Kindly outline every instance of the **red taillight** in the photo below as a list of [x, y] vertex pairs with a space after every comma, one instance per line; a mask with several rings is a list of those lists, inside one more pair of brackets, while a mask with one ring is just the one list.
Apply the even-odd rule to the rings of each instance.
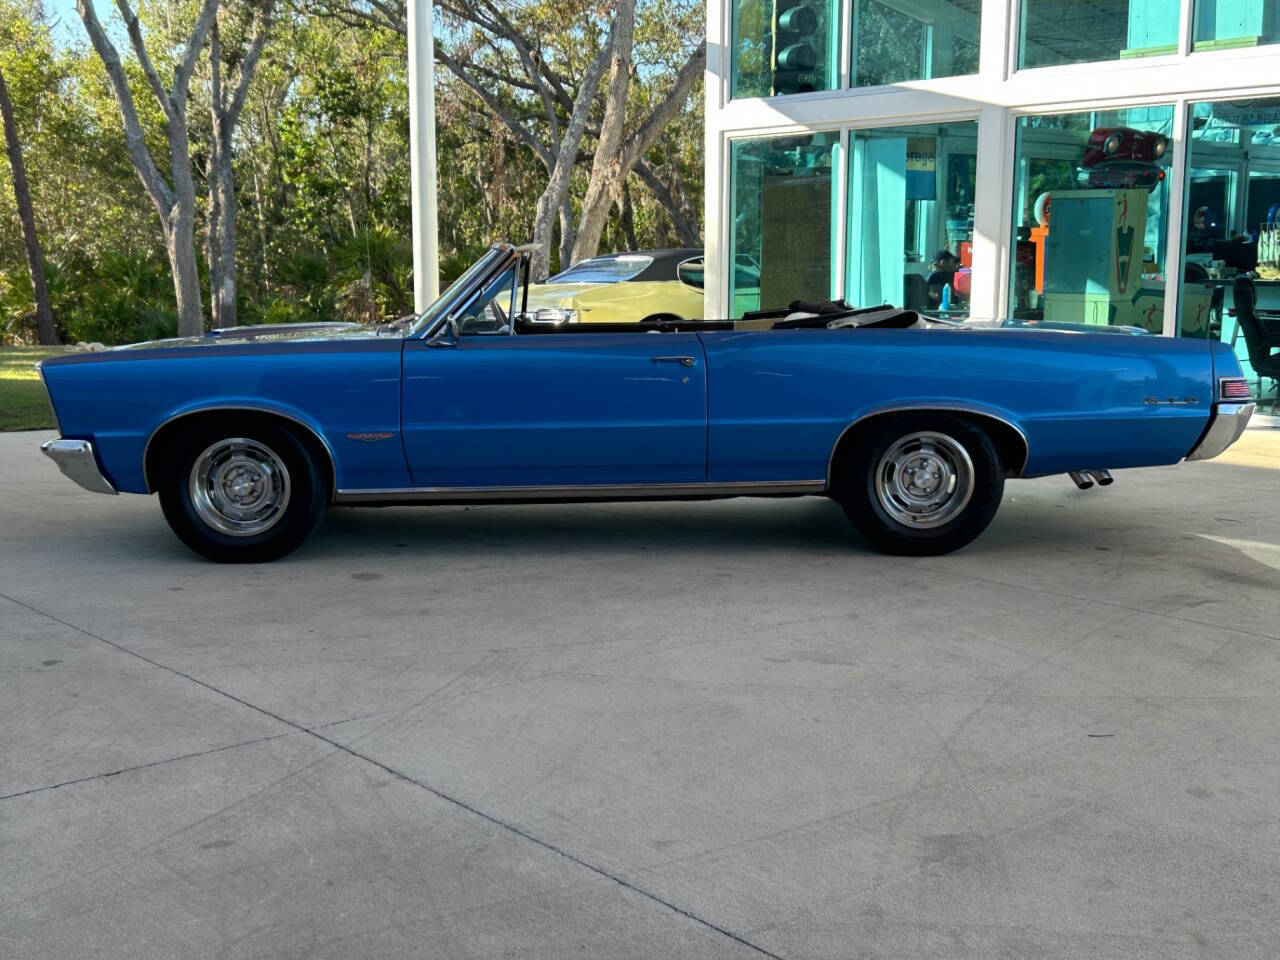
[[1223, 401], [1249, 401], [1252, 397], [1248, 382], [1245, 378], [1220, 378], [1219, 383], [1219, 399]]

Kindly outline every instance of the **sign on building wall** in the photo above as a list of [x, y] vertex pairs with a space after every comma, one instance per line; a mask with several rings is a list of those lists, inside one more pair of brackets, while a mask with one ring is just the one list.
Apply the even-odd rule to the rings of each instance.
[[906, 168], [906, 200], [932, 201], [936, 199], [936, 137], [912, 137], [907, 139]]

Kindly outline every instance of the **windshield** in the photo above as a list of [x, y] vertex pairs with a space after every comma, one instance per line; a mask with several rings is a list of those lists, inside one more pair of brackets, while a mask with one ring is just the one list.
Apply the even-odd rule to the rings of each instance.
[[628, 280], [636, 276], [652, 264], [654, 258], [642, 255], [618, 255], [599, 257], [580, 262], [557, 275], [549, 278], [548, 283], [588, 283], [592, 284], [613, 283]]
[[490, 250], [449, 285], [438, 299], [424, 311], [413, 325], [411, 333], [415, 335], [431, 327], [448, 308], [454, 305], [455, 295], [474, 286], [477, 281], [494, 266], [495, 260], [504, 255], [496, 248]]

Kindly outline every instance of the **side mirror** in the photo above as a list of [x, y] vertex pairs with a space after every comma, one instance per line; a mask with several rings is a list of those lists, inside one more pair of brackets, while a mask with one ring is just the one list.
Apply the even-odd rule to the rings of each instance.
[[680, 263], [676, 270], [678, 279], [683, 283], [698, 290], [703, 290], [705, 283], [705, 266], [702, 257]]
[[[457, 347], [461, 341], [459, 327], [456, 317], [450, 316], [428, 340], [425, 344], [430, 347]], [[448, 333], [448, 339], [444, 336]]]

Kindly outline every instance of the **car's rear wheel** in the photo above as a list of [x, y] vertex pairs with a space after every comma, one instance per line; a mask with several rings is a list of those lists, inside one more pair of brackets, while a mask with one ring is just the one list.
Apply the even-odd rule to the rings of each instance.
[[324, 472], [307, 446], [289, 428], [265, 422], [238, 425], [231, 420], [202, 425], [179, 439], [167, 459], [168, 466], [157, 485], [164, 516], [178, 537], [194, 551], [217, 562], [264, 562], [276, 559], [296, 549], [316, 528], [327, 505], [328, 492]]
[[997, 511], [1003, 494], [1004, 472], [996, 448], [985, 432], [969, 422], [947, 414], [922, 412], [890, 417], [875, 424], [857, 440], [843, 461], [837, 495], [854, 527], [877, 549], [890, 554], [922, 556], [949, 553], [969, 543], [987, 527]]

